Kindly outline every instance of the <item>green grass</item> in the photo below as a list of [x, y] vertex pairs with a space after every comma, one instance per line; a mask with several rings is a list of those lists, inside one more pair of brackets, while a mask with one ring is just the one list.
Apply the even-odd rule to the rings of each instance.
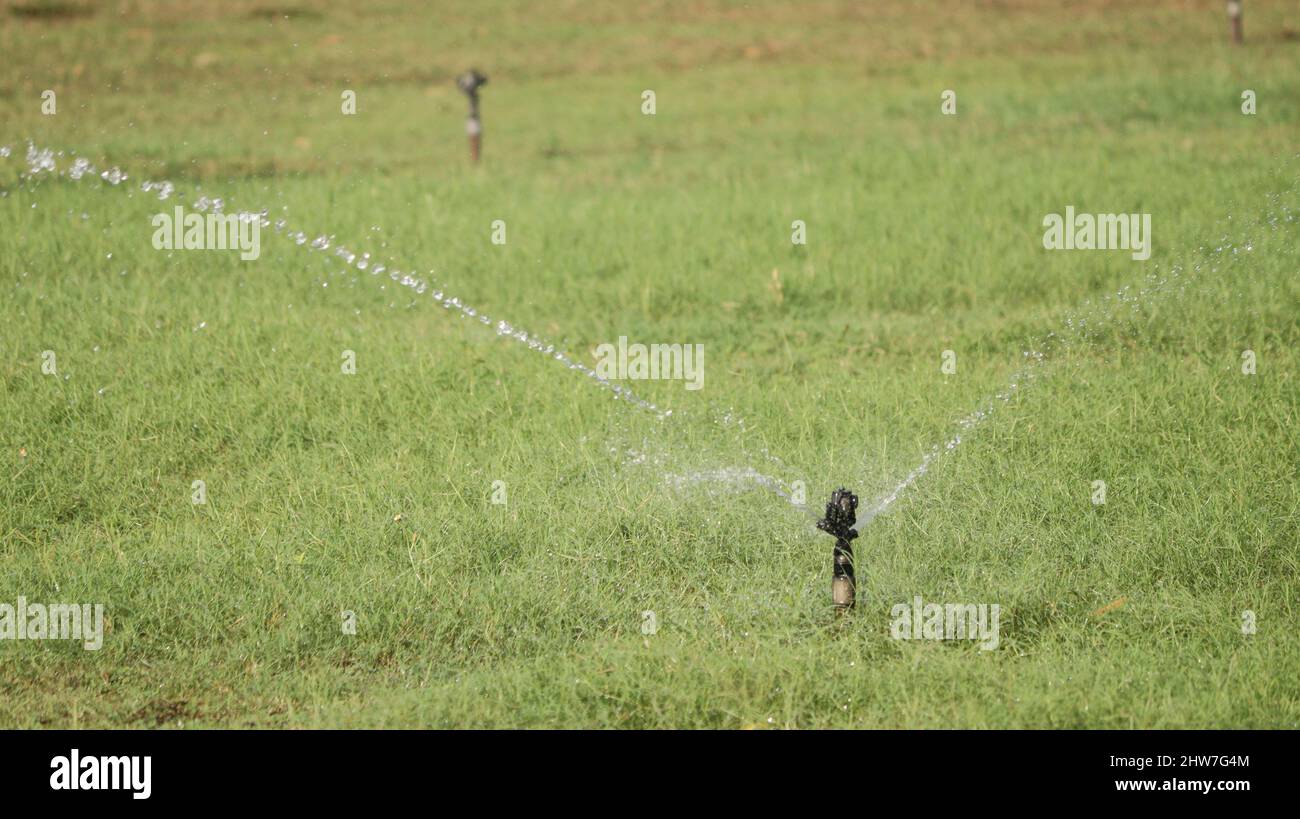
[[[0, 641], [0, 726], [1295, 727], [1300, 724], [1297, 246], [1300, 13], [1288, 2], [1250, 2], [1246, 48], [1229, 46], [1221, 3], [1136, 3], [919, 3], [575, 4], [556, 14], [504, 3], [349, 10], [325, 3], [27, 3], [1, 8], [0, 144], [35, 142], [126, 168], [128, 184], [18, 179], [19, 161], [0, 159], [0, 602], [103, 602], [111, 624], [100, 652], [63, 642]], [[166, 207], [137, 190], [139, 180], [164, 177], [242, 206], [281, 208], [295, 226], [432, 276], [472, 305], [550, 338], [591, 364], [595, 345], [619, 337], [706, 345], [706, 388], [638, 381], [636, 392], [675, 412], [666, 422], [617, 402], [576, 375], [410, 292], [263, 232], [262, 258], [152, 250], [150, 216]], [[842, 483], [869, 501], [888, 491], [1020, 369], [1022, 352], [1055, 331], [1066, 336], [1031, 382], [944, 457], [858, 539], [859, 608], [841, 621], [829, 607], [830, 540], [776, 496], [706, 484], [678, 492], [671, 476], [744, 466], [806, 485], [812, 507]], [[1041, 218], [1064, 210], [1152, 213], [1155, 255], [1044, 252]], [[890, 607], [914, 598], [1001, 605], [1001, 647], [890, 639]], [[468, 168], [455, 73], [474, 64], [487, 72], [485, 162]], [[1131, 307], [1098, 300], [1179, 269], [1179, 278]], [[958, 116], [939, 115], [940, 92], [958, 91]], [[341, 90], [357, 91], [359, 115], [340, 115]], [[790, 245], [791, 220], [807, 221], [809, 245]], [[1078, 314], [1093, 316], [1086, 338], [1062, 329]], [[508, 245], [488, 242], [492, 219], [507, 220]], [[1259, 114], [1241, 115], [1242, 89], [1257, 91]], [[639, 114], [642, 90], [656, 90], [658, 114]], [[59, 376], [41, 374], [41, 351], [56, 351]], [[58, 114], [40, 115], [45, 88], [57, 90]], [[344, 349], [357, 351], [357, 375], [339, 373]], [[957, 351], [957, 375], [939, 373], [944, 349]], [[1257, 375], [1239, 372], [1243, 349], [1258, 354]], [[1091, 481], [1107, 481], [1107, 504], [1091, 504]], [[495, 480], [507, 482], [508, 505], [489, 502]], [[206, 481], [208, 504], [191, 504], [193, 480]], [[357, 634], [342, 633], [341, 611], [357, 613]], [[1242, 634], [1242, 611], [1256, 612], [1258, 633]], [[641, 634], [643, 611], [656, 612], [658, 633]]]

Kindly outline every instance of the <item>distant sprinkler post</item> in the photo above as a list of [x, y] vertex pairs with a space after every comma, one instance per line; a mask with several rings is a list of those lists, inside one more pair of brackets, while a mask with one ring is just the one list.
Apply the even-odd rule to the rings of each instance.
[[471, 160], [475, 162], [479, 162], [481, 150], [482, 125], [480, 117], [478, 89], [487, 83], [488, 78], [477, 70], [472, 69], [458, 76], [456, 81], [458, 88], [467, 96], [469, 104], [469, 112], [466, 124], [466, 130], [469, 142]]

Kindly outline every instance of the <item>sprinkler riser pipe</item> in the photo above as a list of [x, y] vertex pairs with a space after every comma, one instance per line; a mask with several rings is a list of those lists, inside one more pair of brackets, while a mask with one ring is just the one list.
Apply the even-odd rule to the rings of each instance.
[[471, 118], [467, 120], [466, 129], [472, 161], [478, 162], [480, 158], [482, 129], [481, 122], [476, 118]]
[[834, 552], [834, 560], [832, 584], [832, 600], [837, 609], [844, 611], [854, 608], [856, 600], [856, 587], [851, 544], [838, 540]]

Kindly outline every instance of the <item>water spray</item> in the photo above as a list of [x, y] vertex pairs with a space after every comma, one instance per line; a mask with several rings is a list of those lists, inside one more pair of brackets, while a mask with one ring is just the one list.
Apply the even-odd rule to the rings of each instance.
[[[616, 383], [539, 335], [531, 333], [504, 320], [498, 320], [442, 289], [436, 282], [382, 263], [369, 252], [355, 252], [338, 243], [334, 234], [320, 234], [314, 240], [304, 231], [296, 229], [284, 218], [271, 220], [269, 207], [258, 210], [242, 209], [233, 214], [240, 220], [255, 220], [264, 228], [273, 228], [275, 233], [303, 250], [331, 255], [358, 271], [367, 271], [373, 276], [384, 274], [392, 281], [421, 295], [428, 292], [438, 306], [494, 329], [498, 336], [507, 337], [587, 378], [589, 382], [610, 393], [615, 399], [624, 401], [663, 420], [673, 416], [673, 410], [662, 410], [654, 404], [639, 397], [627, 387]], [[40, 148], [29, 141], [25, 155], [20, 148], [16, 154], [11, 146], [0, 144], [0, 161], [16, 156], [27, 166], [20, 178], [33, 181], [47, 175], [77, 181], [101, 180], [109, 186], [124, 188], [130, 196], [132, 187], [123, 185], [131, 176], [116, 166], [101, 171], [86, 159], [49, 148]], [[164, 200], [191, 195], [167, 180], [146, 181], [139, 184], [139, 190]], [[226, 213], [222, 198], [200, 195], [195, 202], [196, 210]]]
[[469, 112], [466, 124], [466, 131], [468, 136], [471, 159], [475, 162], [479, 162], [480, 154], [482, 127], [479, 112], [479, 104], [478, 89], [487, 83], [488, 78], [475, 69], [471, 69], [457, 78], [456, 83], [459, 89], [467, 96], [469, 104]]
[[817, 522], [817, 528], [836, 537], [833, 562], [832, 597], [838, 613], [845, 613], [855, 606], [856, 588], [851, 541], [860, 534], [853, 527], [856, 521], [857, 496], [844, 487], [834, 491], [826, 507], [824, 518]]

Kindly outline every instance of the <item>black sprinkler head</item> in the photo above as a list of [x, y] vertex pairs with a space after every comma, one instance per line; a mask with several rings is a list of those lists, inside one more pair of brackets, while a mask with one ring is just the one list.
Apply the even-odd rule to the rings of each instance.
[[834, 491], [830, 500], [827, 504], [824, 518], [816, 523], [817, 527], [841, 540], [850, 541], [858, 537], [858, 532], [852, 528], [856, 522], [856, 510], [858, 503], [858, 499], [856, 495], [845, 488], [841, 488]]
[[472, 69], [457, 77], [456, 83], [459, 89], [473, 100], [477, 100], [477, 90], [488, 82], [488, 78], [476, 69]]

